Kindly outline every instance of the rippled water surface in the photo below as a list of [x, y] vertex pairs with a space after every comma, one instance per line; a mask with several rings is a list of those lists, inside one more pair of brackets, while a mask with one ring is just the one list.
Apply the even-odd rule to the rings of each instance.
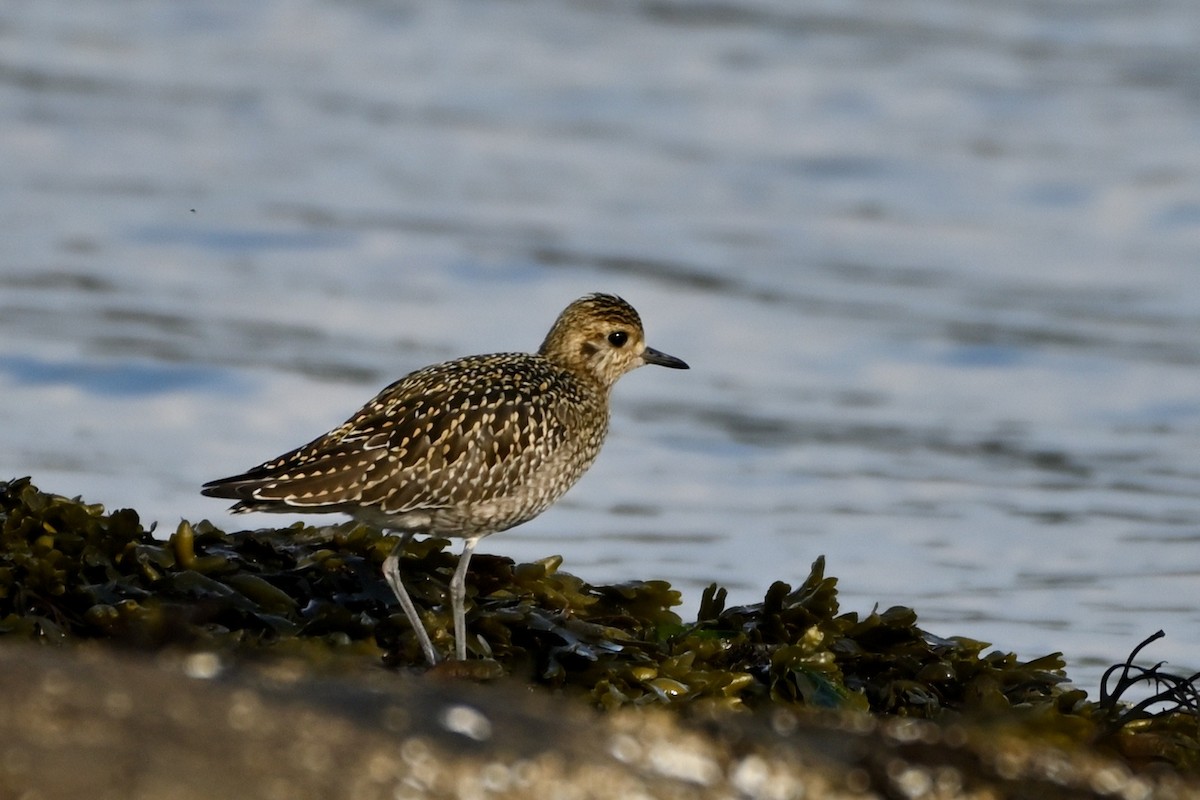
[[329, 429], [400, 373], [458, 354], [535, 348], [560, 308], [595, 289], [620, 293], [641, 310], [651, 345], [690, 361], [691, 372], [641, 369], [617, 387], [612, 435], [598, 464], [559, 505], [535, 521], [485, 542], [481, 549], [527, 560], [561, 552], [568, 569], [594, 581], [665, 577], [684, 589], [688, 615], [711, 580], [729, 586], [734, 602], [755, 602], [775, 578], [797, 582], [823, 553], [848, 611], [911, 604], [931, 631], [985, 639], [1029, 657], [1063, 649], [1078, 683], [1094, 691], [1099, 672], [1160, 626], [1169, 636], [1149, 656], [1200, 669], [1200, 65], [1194, 0], [1126, 4], [955, 0], [868, 2], [321, 2], [9, 1], [0, 10], [0, 365], [0, 477], [30, 474], [41, 487], [140, 511], [170, 531], [182, 516], [226, 525], [275, 524], [279, 518], [229, 518], [197, 485], [255, 464]]

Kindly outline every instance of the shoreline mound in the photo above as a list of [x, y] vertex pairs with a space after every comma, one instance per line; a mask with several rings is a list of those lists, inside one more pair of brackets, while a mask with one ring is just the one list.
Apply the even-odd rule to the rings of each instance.
[[[561, 570], [558, 556], [523, 565], [497, 556], [476, 555], [468, 577], [468, 659], [425, 670], [418, 643], [379, 572], [394, 540], [362, 524], [223, 532], [207, 522], [182, 522], [168, 539], [156, 538], [131, 509], [106, 512], [103, 506], [41, 492], [25, 478], [0, 483], [0, 629], [6, 646], [24, 640], [64, 645], [62, 658], [103, 648], [181, 659], [216, 657], [223, 673], [268, 669], [267, 664], [300, 664], [306, 681], [396, 682], [398, 686], [449, 680], [469, 692], [536, 688], [559, 704], [582, 698], [580, 714], [670, 708], [677, 724], [705, 729], [788, 715], [791, 732], [812, 725], [876, 737], [890, 725], [924, 726], [914, 742], [960, 766], [963, 747], [971, 748], [970, 773], [1003, 780], [1002, 761], [983, 757], [977, 742], [1017, 740], [1043, 751], [1085, 754], [1117, 769], [1123, 780], [1196, 782], [1200, 777], [1200, 713], [1196, 678], [1132, 664], [1145, 642], [1109, 672], [1116, 682], [1095, 701], [1068, 682], [1061, 653], [1025, 661], [967, 636], [940, 637], [918, 627], [916, 611], [900, 606], [864, 614], [839, 610], [836, 579], [826, 575], [822, 556], [798, 587], [776, 581], [758, 604], [726, 607], [724, 589], [709, 587], [692, 622], [676, 613], [680, 595], [664, 581], [636, 581], [597, 587]], [[453, 637], [446, 585], [457, 561], [444, 538], [411, 542], [401, 566], [407, 585], [439, 651], [450, 651]], [[1159, 694], [1136, 705], [1121, 700], [1138, 683], [1156, 686]], [[895, 778], [871, 767], [866, 789]], [[1137, 796], [1087, 784], [1099, 796]]]

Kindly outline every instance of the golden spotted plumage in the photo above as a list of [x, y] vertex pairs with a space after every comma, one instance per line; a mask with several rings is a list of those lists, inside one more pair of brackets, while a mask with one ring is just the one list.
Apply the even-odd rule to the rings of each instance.
[[[460, 585], [473, 548], [480, 538], [525, 522], [545, 510], [579, 479], [598, 455], [609, 425], [609, 395], [614, 384], [625, 373], [647, 363], [686, 369], [684, 362], [646, 347], [640, 317], [628, 303], [613, 295], [593, 294], [573, 302], [560, 314], [537, 353], [506, 353], [466, 357], [421, 369], [392, 383], [340, 426], [307, 444], [238, 475], [204, 484], [205, 495], [238, 500], [233, 511], [337, 512], [402, 533], [401, 545], [413, 533], [460, 537], [467, 540], [453, 589], [458, 657], [465, 658]], [[399, 579], [397, 550], [384, 572], [415, 627], [430, 662], [436, 658]]]

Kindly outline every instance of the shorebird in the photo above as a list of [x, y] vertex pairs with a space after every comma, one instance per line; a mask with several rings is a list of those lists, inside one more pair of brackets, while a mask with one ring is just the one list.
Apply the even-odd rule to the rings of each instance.
[[463, 550], [450, 583], [457, 659], [466, 660], [465, 579], [471, 555], [481, 538], [526, 522], [544, 511], [575, 483], [596, 459], [608, 431], [610, 390], [623, 374], [646, 364], [687, 370], [686, 362], [646, 346], [640, 315], [625, 301], [613, 295], [591, 294], [573, 302], [560, 314], [536, 353], [505, 353], [464, 357], [414, 371], [388, 386], [340, 426], [305, 445], [239, 474], [203, 484], [204, 495], [238, 500], [232, 512], [341, 513], [399, 534], [382, 572], [413, 627], [428, 663], [437, 664], [438, 654], [401, 579], [399, 566], [404, 547], [415, 533], [464, 539]]

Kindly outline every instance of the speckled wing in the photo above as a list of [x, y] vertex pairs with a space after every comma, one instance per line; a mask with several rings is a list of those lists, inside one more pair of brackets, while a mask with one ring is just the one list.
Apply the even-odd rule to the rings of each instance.
[[[340, 427], [306, 445], [236, 476], [205, 484], [204, 494], [240, 500], [234, 510], [371, 512], [387, 517], [456, 507], [460, 512], [516, 495], [527, 495], [530, 503], [543, 508], [576, 480], [594, 457], [605, 432], [580, 437], [580, 415], [588, 416], [589, 399], [554, 365], [534, 354], [504, 354], [466, 358], [417, 371], [390, 385]], [[559, 476], [565, 463], [579, 463], [580, 468]], [[566, 486], [543, 485], [565, 479]]]

